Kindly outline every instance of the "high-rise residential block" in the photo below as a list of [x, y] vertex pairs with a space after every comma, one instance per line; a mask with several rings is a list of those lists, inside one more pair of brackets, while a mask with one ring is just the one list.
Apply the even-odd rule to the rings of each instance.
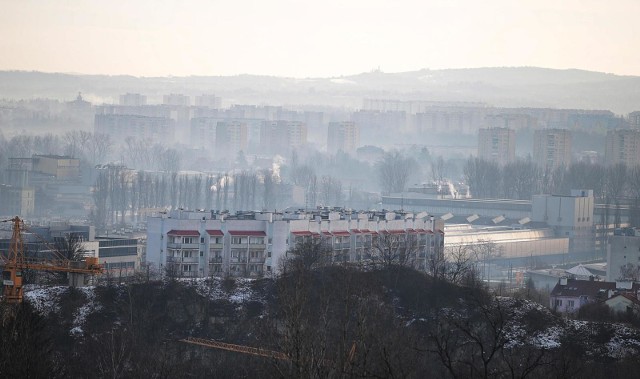
[[572, 144], [570, 131], [565, 129], [543, 129], [534, 131], [533, 154], [534, 161], [543, 169], [554, 169], [561, 166], [568, 166], [571, 162], [571, 148]]
[[229, 120], [231, 121], [222, 121], [217, 123], [216, 130], [216, 152], [218, 156], [226, 155], [231, 160], [235, 159], [235, 155], [240, 151], [246, 151], [248, 138], [247, 124], [244, 122]]
[[330, 154], [334, 154], [340, 151], [347, 153], [354, 153], [358, 146], [359, 146], [360, 136], [358, 125], [352, 121], [347, 121], [343, 122], [330, 122], [328, 128], [327, 150]]
[[221, 98], [212, 94], [202, 94], [204, 95], [196, 96], [195, 99], [195, 105], [201, 107], [205, 107], [218, 109], [221, 108]]
[[505, 165], [511, 162], [515, 159], [515, 131], [508, 128], [489, 128], [485, 129], [479, 129], [478, 144], [478, 157], [486, 160], [495, 162], [501, 165]]
[[296, 121], [265, 121], [261, 123], [260, 136], [260, 143], [263, 151], [273, 154], [282, 154], [287, 155], [292, 151], [300, 148], [307, 143], [307, 127], [305, 123]]
[[635, 112], [631, 112], [628, 116], [628, 120], [630, 128], [640, 129], [640, 111], [633, 111]]
[[623, 163], [630, 167], [640, 164], [640, 129], [616, 129], [607, 131], [605, 153], [605, 163], [610, 165], [618, 163]]
[[186, 95], [182, 94], [175, 94], [171, 93], [173, 94], [165, 95], [163, 97], [163, 104], [167, 105], [178, 106], [190, 106], [190, 97]]
[[127, 93], [119, 96], [119, 105], [126, 106], [134, 106], [139, 107], [147, 104], [147, 99], [145, 95], [134, 93]]

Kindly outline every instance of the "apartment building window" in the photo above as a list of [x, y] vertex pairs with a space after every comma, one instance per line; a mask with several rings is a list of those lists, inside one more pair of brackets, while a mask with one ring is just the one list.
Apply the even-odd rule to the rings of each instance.
[[569, 308], [573, 308], [574, 306], [574, 300], [568, 300], [568, 306]]
[[247, 238], [245, 237], [232, 237], [232, 244], [246, 244], [247, 242]]
[[222, 244], [222, 237], [210, 237], [210, 243], [213, 244]]
[[193, 244], [197, 241], [195, 237], [183, 237], [182, 242], [184, 244]]
[[249, 244], [264, 244], [264, 237], [250, 237], [249, 242]]
[[563, 302], [562, 300], [556, 299], [555, 302], [555, 306], [558, 307], [562, 306]]

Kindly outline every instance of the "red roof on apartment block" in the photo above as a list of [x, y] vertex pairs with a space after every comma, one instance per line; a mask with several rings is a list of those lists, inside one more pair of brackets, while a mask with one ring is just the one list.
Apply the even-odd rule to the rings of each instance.
[[170, 230], [167, 234], [167, 235], [178, 236], [198, 236], [201, 234], [196, 230]]
[[206, 230], [207, 234], [209, 234], [211, 236], [223, 236], [223, 232], [220, 230]]
[[395, 235], [404, 234], [408, 232], [404, 230], [403, 230], [391, 230], [388, 232]]
[[322, 231], [322, 234], [326, 236], [332, 236], [331, 232], [326, 231]]
[[361, 234], [362, 232], [361, 230], [357, 229], [351, 229], [350, 232], [354, 234]]
[[313, 235], [313, 233], [309, 231], [293, 231], [292, 234], [298, 236], [309, 236]]
[[333, 231], [332, 234], [336, 236], [350, 236], [350, 233], [347, 231]]
[[266, 236], [266, 233], [263, 231], [243, 231], [235, 230], [231, 230], [227, 232], [233, 236]]

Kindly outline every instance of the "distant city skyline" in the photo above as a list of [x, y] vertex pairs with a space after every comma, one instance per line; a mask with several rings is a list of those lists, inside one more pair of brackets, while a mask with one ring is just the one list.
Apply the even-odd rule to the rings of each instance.
[[383, 0], [310, 2], [289, 0], [220, 2], [201, 0], [176, 1], [100, 1], [96, 0], [55, 2], [40, 0], [3, 1], [0, 17], [0, 70], [28, 70], [69, 73], [150, 76], [226, 75], [250, 74], [292, 77], [333, 77], [371, 71], [400, 72], [430, 69], [533, 66], [560, 69], [572, 68], [626, 75], [640, 75], [640, 24], [636, 20], [640, 10], [640, 1], [630, 0], [604, 2], [595, 0], [529, 1], [493, 0], [482, 2], [468, 0], [396, 1]]

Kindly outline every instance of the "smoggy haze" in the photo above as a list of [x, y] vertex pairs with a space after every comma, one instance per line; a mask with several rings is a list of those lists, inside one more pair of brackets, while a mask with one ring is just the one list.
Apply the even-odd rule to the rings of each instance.
[[229, 75], [247, 73], [297, 77], [318, 76], [334, 76], [366, 71], [379, 67], [387, 73], [424, 68], [450, 68], [496, 66], [538, 66], [554, 68], [577, 68], [627, 75], [640, 75], [640, 23], [636, 22], [640, 9], [640, 2], [633, 0], [611, 1], [559, 1], [549, 0], [527, 1], [321, 1], [150, 1], [5, 1], [0, 14], [0, 70], [29, 70], [150, 76], [179, 75]]

